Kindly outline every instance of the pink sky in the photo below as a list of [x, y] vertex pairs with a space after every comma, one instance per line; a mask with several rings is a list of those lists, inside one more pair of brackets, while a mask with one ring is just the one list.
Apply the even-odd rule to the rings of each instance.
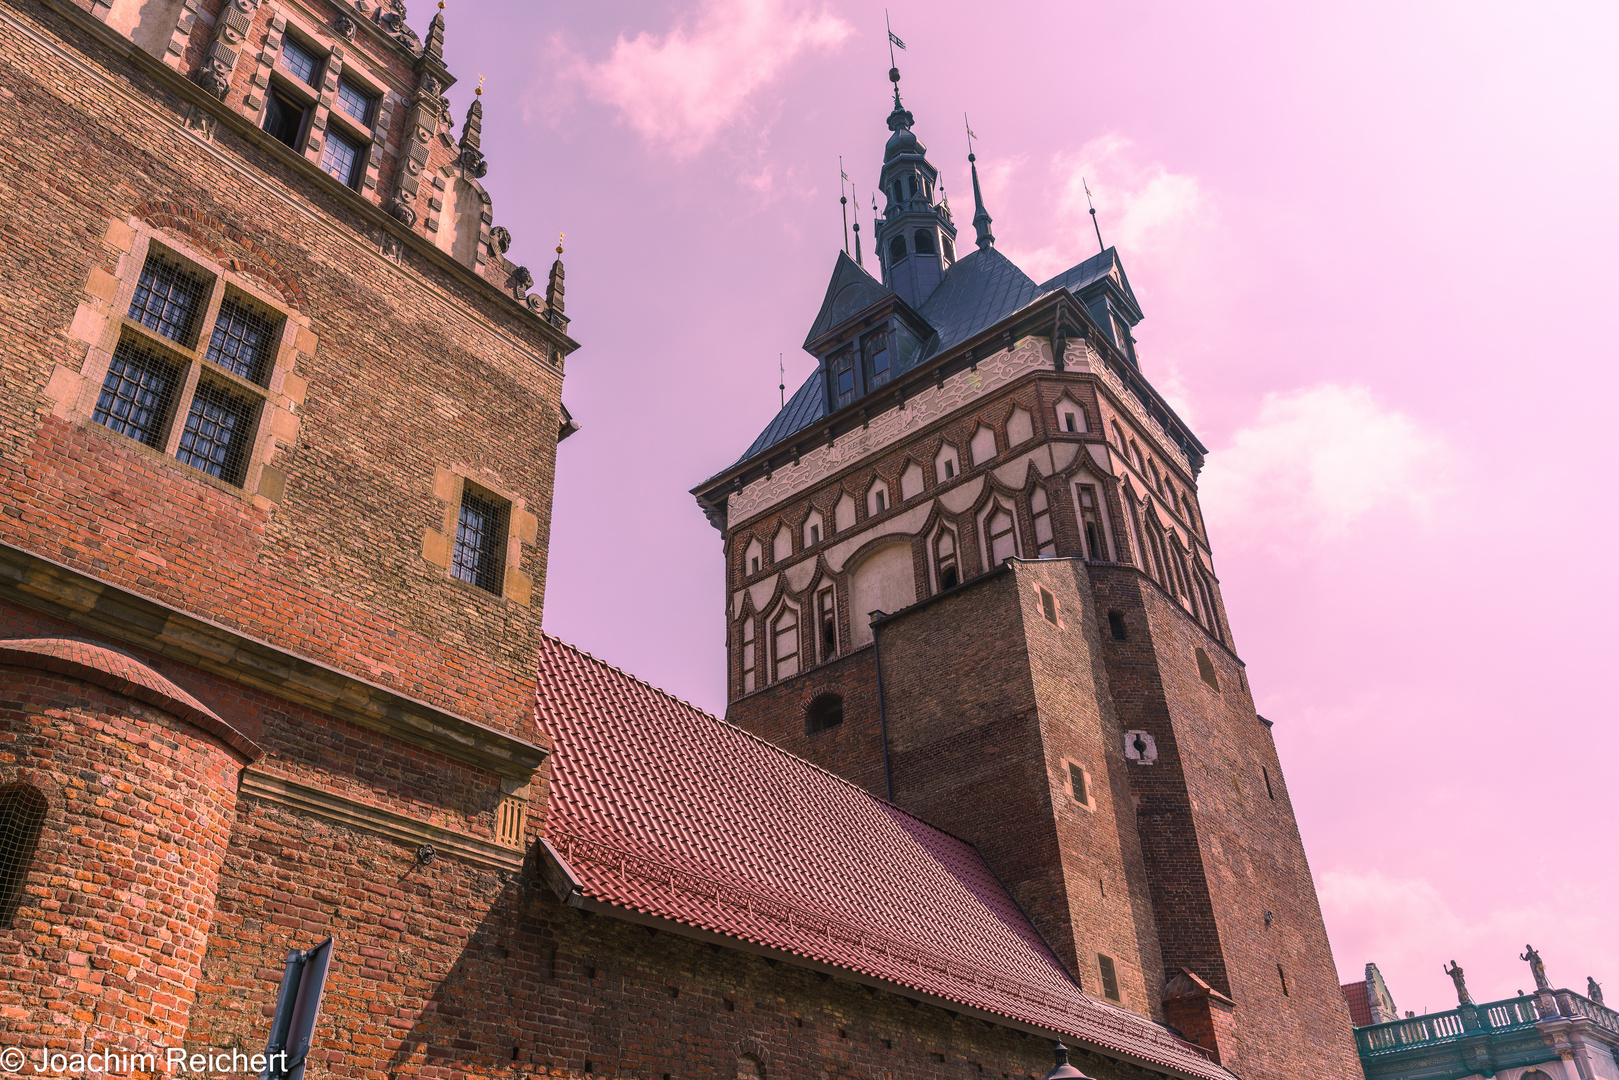
[[[1212, 450], [1201, 486], [1227, 605], [1261, 712], [1272, 719], [1343, 977], [1377, 960], [1402, 1010], [1454, 1006], [1443, 961], [1460, 960], [1481, 1002], [1533, 985], [1516, 953], [1535, 943], [1556, 983], [1582, 989], [1589, 973], [1619, 995], [1612, 690], [1615, 495], [1607, 478], [1619, 243], [1619, 15], [1611, 5], [1404, 4], [1304, 5], [966, 4], [895, 6], [904, 95], [958, 213], [971, 217], [961, 114], [970, 112], [999, 247], [1039, 280], [1096, 250], [1077, 177], [1089, 177], [1106, 240], [1119, 246], [1147, 319], [1138, 329], [1144, 369]], [[541, 282], [557, 230], [567, 230], [568, 312], [583, 348], [570, 360], [564, 398], [584, 429], [561, 447], [546, 628], [713, 712], [724, 711], [721, 551], [686, 490], [733, 461], [776, 412], [778, 350], [792, 391], [814, 365], [800, 349], [840, 244], [837, 155], [858, 183], [866, 228], [889, 107], [881, 6], [772, 0], [571, 5], [451, 0], [447, 46], [459, 114], [480, 72], [487, 77], [485, 141], [496, 214]]]

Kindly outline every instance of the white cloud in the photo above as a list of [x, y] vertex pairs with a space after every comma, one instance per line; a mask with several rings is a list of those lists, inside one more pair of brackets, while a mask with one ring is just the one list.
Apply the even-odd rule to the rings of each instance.
[[1302, 544], [1342, 539], [1361, 518], [1378, 511], [1401, 510], [1426, 521], [1447, 495], [1454, 455], [1444, 440], [1411, 417], [1382, 406], [1366, 387], [1329, 384], [1265, 396], [1256, 421], [1235, 433], [1228, 446], [1212, 452], [1200, 482], [1202, 499], [1223, 540], [1261, 544], [1279, 551], [1299, 552]]
[[679, 24], [661, 36], [643, 32], [630, 39], [619, 37], [609, 57], [599, 63], [578, 62], [573, 72], [593, 99], [617, 108], [623, 119], [650, 144], [664, 148], [677, 159], [689, 157], [709, 145], [722, 130], [747, 116], [755, 94], [804, 53], [838, 46], [853, 30], [843, 19], [795, 0], [708, 0], [693, 21]]
[[1049, 166], [1057, 189], [1055, 242], [1040, 249], [1007, 253], [1039, 281], [1071, 266], [1079, 255], [1094, 253], [1095, 235], [1085, 189], [1088, 185], [1100, 215], [1104, 241], [1139, 259], [1178, 252], [1192, 232], [1212, 227], [1216, 215], [1213, 202], [1194, 175], [1174, 172], [1160, 162], [1142, 163], [1136, 160], [1131, 141], [1112, 133], [1089, 141], [1078, 151], [1053, 155]]

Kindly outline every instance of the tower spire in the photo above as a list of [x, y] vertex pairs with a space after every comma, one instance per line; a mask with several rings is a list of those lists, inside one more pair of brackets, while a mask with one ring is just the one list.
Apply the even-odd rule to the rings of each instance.
[[1085, 191], [1090, 214], [1099, 244], [1099, 252], [1105, 252], [1106, 248], [1100, 233], [1096, 210], [1092, 201], [1092, 194], [1088, 186], [1088, 180], [1082, 177], [1082, 185]]
[[972, 140], [976, 137], [964, 112], [964, 124], [966, 124], [969, 147], [969, 158], [975, 203], [975, 215], [973, 221], [976, 234], [976, 245], [979, 250], [985, 250], [994, 246], [994, 237], [991, 229], [992, 219], [984, 206], [978, 174], [976, 168], [976, 157], [972, 147]]

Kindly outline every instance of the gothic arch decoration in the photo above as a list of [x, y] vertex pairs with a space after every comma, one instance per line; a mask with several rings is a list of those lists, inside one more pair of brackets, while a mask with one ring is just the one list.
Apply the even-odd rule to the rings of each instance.
[[978, 536], [985, 559], [985, 571], [992, 569], [1008, 558], [1016, 557], [1023, 549], [1015, 502], [994, 493], [977, 515]]
[[927, 550], [931, 581], [935, 594], [958, 586], [962, 579], [961, 569], [962, 561], [959, 531], [954, 524], [941, 517], [928, 535]]
[[796, 603], [784, 597], [772, 611], [765, 623], [770, 665], [769, 682], [774, 683], [792, 677], [805, 667], [802, 656], [803, 637], [802, 632], [803, 626], [802, 611]]
[[888, 535], [880, 538], [850, 561], [847, 567], [851, 648], [858, 648], [874, 640], [869, 620], [871, 612], [878, 611], [891, 614], [914, 604], [917, 599], [912, 537], [900, 535]]

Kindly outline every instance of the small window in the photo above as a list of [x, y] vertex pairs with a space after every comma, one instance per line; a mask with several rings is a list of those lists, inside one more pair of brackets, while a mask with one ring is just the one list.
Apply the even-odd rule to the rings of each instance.
[[824, 693], [814, 698], [808, 707], [806, 715], [806, 731], [811, 734], [818, 733], [839, 725], [843, 722], [843, 698], [835, 693]]
[[948, 528], [941, 528], [936, 535], [934, 541], [934, 555], [940, 591], [951, 589], [959, 585], [959, 575], [955, 532]]
[[829, 659], [837, 654], [837, 634], [835, 592], [833, 588], [828, 587], [820, 590], [817, 600], [817, 622], [820, 627], [822, 656], [823, 660]]
[[947, 236], [942, 237], [943, 252], [946, 263], [954, 263], [956, 256], [952, 240]]
[[93, 420], [116, 432], [155, 448], [161, 448], [179, 385], [181, 372], [178, 366], [165, 360], [155, 351], [126, 338], [120, 341], [112, 359], [93, 414]]
[[996, 507], [986, 524], [986, 531], [991, 565], [997, 565], [1015, 556], [1016, 550], [1014, 524], [1011, 514], [1004, 507]]
[[921, 229], [914, 234], [914, 249], [916, 253], [921, 254], [932, 255], [937, 253], [936, 246], [933, 233], [929, 230]]
[[1060, 625], [1058, 621], [1058, 611], [1057, 602], [1054, 594], [1042, 586], [1037, 585], [1042, 615], [1051, 625]]
[[1076, 414], [1072, 411], [1065, 411], [1063, 417], [1064, 431], [1071, 433], [1077, 433], [1079, 429], [1076, 418]]
[[1270, 778], [1268, 774], [1268, 769], [1261, 765], [1262, 776], [1266, 792], [1268, 797], [1272, 802], [1275, 798]]
[[1098, 960], [1102, 983], [1103, 994], [1107, 999], [1117, 1002], [1122, 1001], [1115, 964], [1112, 958], [1102, 954], [1098, 954]]
[[760, 556], [753, 556], [750, 560], [749, 573], [758, 573], [760, 569]]
[[890, 261], [897, 261], [906, 257], [906, 247], [903, 235], [897, 235], [890, 240], [889, 249]]
[[377, 98], [346, 78], [341, 78], [338, 86], [337, 103], [340, 110], [361, 125], [370, 127]]
[[810, 543], [812, 546], [821, 543], [820, 524], [810, 524]]
[[0, 928], [9, 927], [23, 899], [28, 870], [33, 858], [49, 806], [43, 794], [33, 786], [19, 783], [0, 787]]
[[742, 693], [752, 692], [756, 686], [756, 647], [754, 637], [754, 619], [750, 616], [744, 620], [742, 628]]
[[255, 403], [203, 380], [197, 386], [181, 437], [177, 457], [183, 463], [236, 486], [242, 485], [254, 431], [257, 408]]
[[773, 682], [796, 675], [799, 670], [799, 614], [796, 608], [786, 604], [771, 625], [775, 667]]
[[1125, 622], [1122, 613], [1116, 610], [1110, 610], [1107, 614], [1112, 639], [1116, 641], [1127, 641], [1127, 634]]
[[451, 569], [453, 577], [499, 596], [503, 590], [507, 537], [508, 507], [505, 501], [467, 485], [463, 492]]
[[329, 130], [322, 156], [321, 168], [349, 188], [356, 186], [363, 158], [361, 148], [357, 143], [334, 130]]
[[264, 130], [274, 138], [294, 150], [298, 150], [309, 111], [307, 107], [298, 103], [288, 96], [276, 90], [268, 91]]
[[850, 348], [832, 359], [831, 366], [835, 407], [841, 407], [853, 401], [856, 394], [856, 384], [854, 360], [854, 352]]
[[891, 379], [891, 353], [886, 332], [881, 332], [868, 336], [864, 343], [864, 352], [866, 360], [867, 389], [872, 390], [885, 384]]
[[952, 479], [955, 475], [955, 461], [952, 459], [945, 459], [944, 466], [945, 479]]
[[1122, 452], [1125, 448], [1126, 442], [1122, 429], [1115, 420], [1111, 425], [1111, 429], [1115, 446]]
[[1205, 683], [1213, 689], [1219, 691], [1219, 686], [1216, 671], [1207, 653], [1202, 648], [1195, 648], [1195, 654], [1200, 676]]
[[321, 67], [321, 62], [314, 53], [299, 43], [290, 35], [285, 35], [283, 41], [283, 67], [301, 81], [313, 87]]
[[1089, 779], [1087, 772], [1079, 764], [1069, 763], [1069, 770], [1071, 791], [1076, 802], [1088, 806], [1092, 803]]
[[207, 352], [209, 361], [251, 382], [265, 386], [271, 368], [280, 331], [280, 319], [235, 296], [227, 296], [220, 306]]
[[128, 314], [130, 318], [160, 335], [188, 347], [194, 344], [199, 314], [209, 291], [209, 284], [154, 245], [150, 249], [141, 272]]
[[1277, 969], [1281, 991], [1284, 996], [1290, 996], [1286, 977], [1285, 970], [1281, 964], [1277, 964]]
[[1094, 561], [1105, 561], [1107, 556], [1096, 490], [1089, 485], [1080, 485], [1079, 490], [1080, 516], [1085, 545], [1085, 557]]

